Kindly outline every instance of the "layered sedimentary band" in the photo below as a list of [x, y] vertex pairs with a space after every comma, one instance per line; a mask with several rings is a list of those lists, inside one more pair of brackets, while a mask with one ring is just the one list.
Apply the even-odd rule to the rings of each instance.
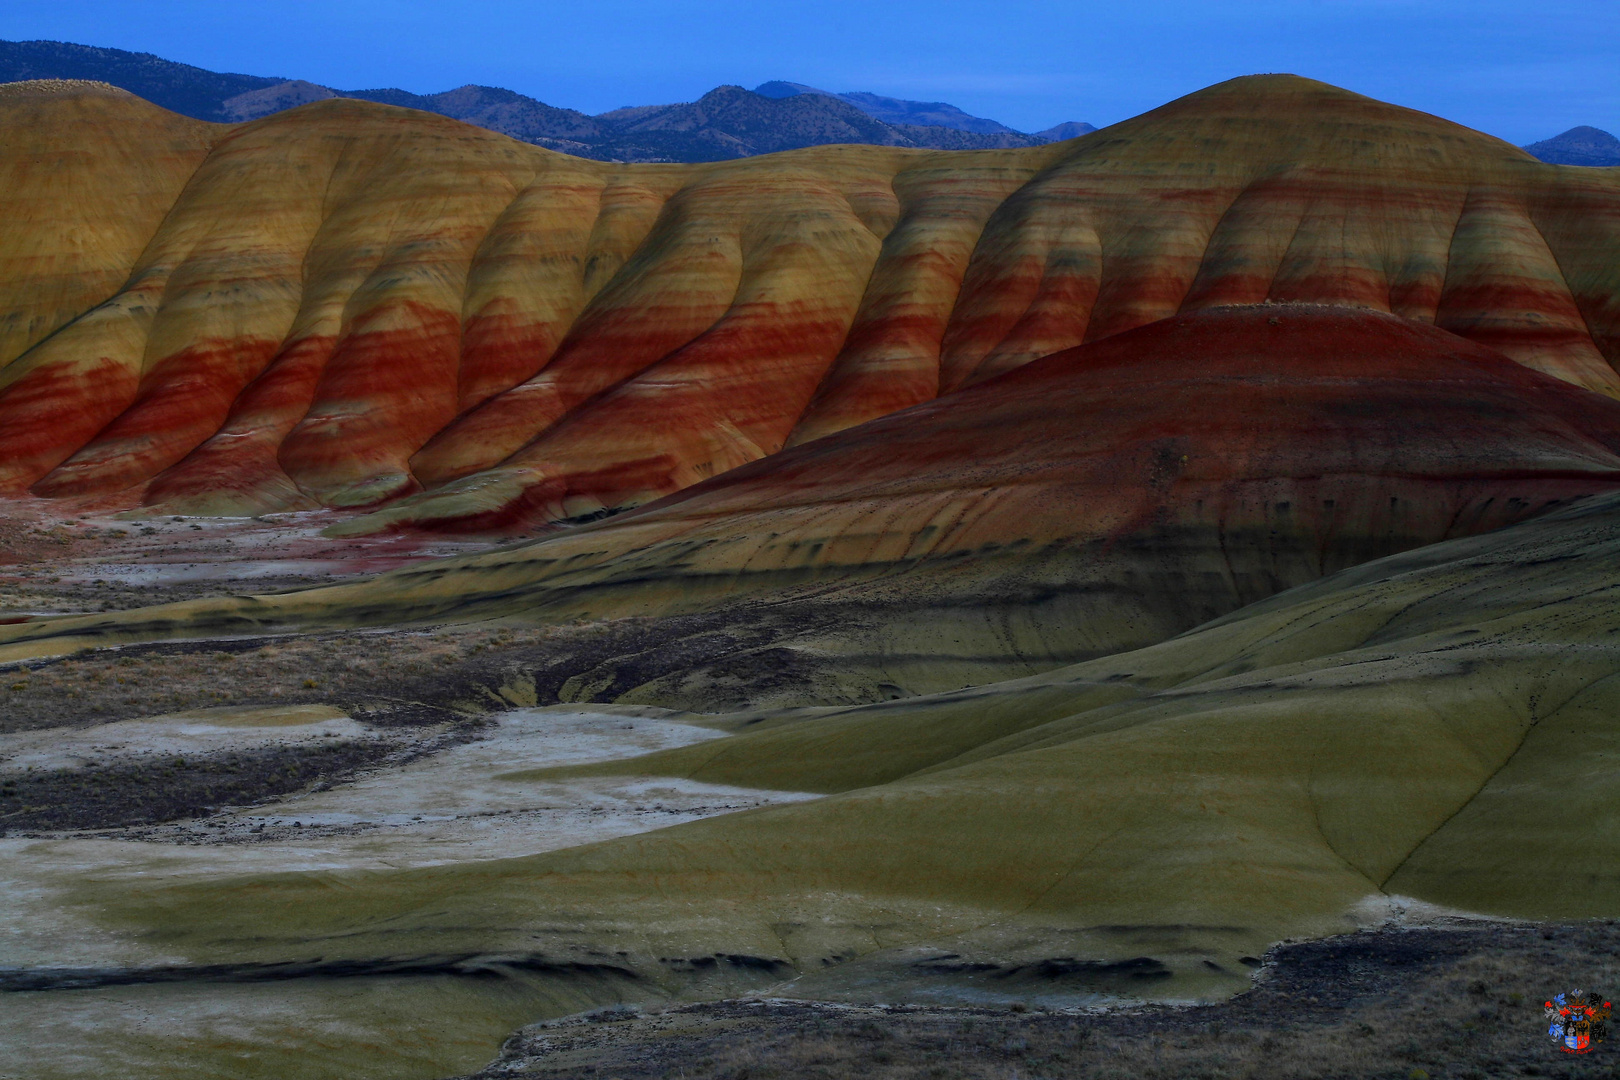
[[737, 466], [993, 377], [1040, 357], [1187, 311], [1272, 301], [1354, 306], [1435, 325], [1580, 388], [1620, 397], [1620, 179], [1610, 171], [1546, 165], [1486, 135], [1302, 78], [1269, 75], [1229, 81], [1079, 140], [1022, 150], [951, 153], [833, 146], [703, 166], [626, 166], [569, 158], [433, 115], [339, 98], [236, 126], [197, 124], [97, 84], [14, 84], [0, 98], [11, 141], [0, 198], [0, 491], [95, 499], [164, 511], [226, 513], [393, 504], [372, 528], [523, 529], [635, 507]]
[[[1620, 402], [1532, 370], [1444, 330], [1397, 316], [1318, 305], [1253, 305], [1189, 312], [1042, 359], [999, 377], [739, 467], [623, 515], [475, 558], [434, 562], [357, 584], [277, 597], [219, 601], [18, 627], [0, 658], [146, 636], [204, 636], [317, 626], [502, 618], [536, 621], [689, 613], [732, 605], [728, 626], [749, 626], [793, 702], [859, 700], [987, 682], [1151, 643], [1283, 590], [1390, 553], [1497, 529], [1620, 488]], [[601, 682], [646, 700], [691, 702], [774, 699], [776, 681], [741, 678], [749, 656], [731, 653], [650, 673], [602, 667]], [[461, 527], [510, 528], [514, 506], [541, 520], [569, 511], [568, 493], [505, 465], [479, 478], [496, 496], [462, 484], [451, 508]], [[423, 503], [407, 499], [349, 523], [360, 530], [422, 521]]]
[[[1620, 702], [1614, 595], [1620, 587], [1620, 406], [1433, 329], [1390, 317], [1287, 309], [1189, 314], [1032, 364], [1008, 377], [751, 465], [656, 506], [529, 545], [332, 588], [0, 627], [1, 659], [27, 648], [373, 619], [544, 619], [569, 609], [675, 608], [809, 568], [811, 589], [781, 590], [753, 610], [798, 627], [841, 579], [882, 603], [841, 609], [840, 639], [875, 642], [874, 612], [902, 623], [871, 656], [833, 658], [843, 672], [903, 670], [907, 652], [932, 652], [941, 672], [976, 606], [1006, 657], [1028, 644], [1060, 571], [1068, 570], [1081, 598], [1048, 632], [1113, 630], [1116, 650], [1140, 621], [1170, 611], [1145, 647], [979, 686], [961, 659], [942, 692], [844, 708], [770, 709], [715, 719], [734, 734], [645, 756], [498, 776], [501, 784], [550, 783], [596, 772], [828, 795], [524, 857], [352, 872], [258, 873], [210, 880], [93, 876], [70, 898], [101, 925], [196, 965], [278, 965], [288, 979], [323, 975], [312, 956], [350, 974], [416, 957], [611, 957], [655, 972], [660, 958], [731, 953], [772, 959], [771, 982], [876, 954], [916, 977], [917, 954], [1116, 962], [1155, 956], [1176, 987], [1229, 993], [1250, 985], [1241, 963], [1283, 936], [1336, 934], [1419, 901], [1463, 912], [1542, 920], [1608, 917], [1617, 906], [1614, 762]], [[1163, 641], [1163, 626], [1272, 565], [1272, 586], [1351, 556], [1505, 523], [1567, 497], [1608, 490], [1528, 521], [1360, 564]], [[635, 700], [619, 670], [583, 670], [572, 694]], [[725, 686], [674, 648], [670, 660], [710, 703]], [[652, 697], [677, 703], [683, 684], [670, 679]], [[907, 594], [944, 601], [931, 613], [903, 602]], [[1022, 555], [1016, 575], [995, 560], [1006, 548]], [[1479, 431], [1452, 438], [1465, 408]], [[1126, 384], [1154, 389], [1122, 404]], [[781, 646], [769, 661], [797, 674]], [[1102, 578], [1072, 573], [1101, 559]]]

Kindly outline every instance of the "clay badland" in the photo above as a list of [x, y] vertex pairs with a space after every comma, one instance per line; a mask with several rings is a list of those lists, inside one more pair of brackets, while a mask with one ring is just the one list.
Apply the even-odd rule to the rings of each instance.
[[[38, 1068], [257, 1075], [437, 1076], [479, 1068], [517, 1026], [597, 1006], [738, 996], [1069, 1008], [1230, 998], [1277, 943], [1409, 923], [1612, 919], [1620, 906], [1620, 712], [1620, 170], [1547, 165], [1492, 137], [1297, 76], [1236, 78], [1068, 143], [978, 152], [835, 145], [704, 165], [615, 164], [568, 157], [430, 114], [335, 98], [235, 126], [189, 120], [97, 83], [0, 86], [0, 473], [20, 600], [0, 630], [12, 909], [31, 940], [0, 960], [10, 998], [39, 1023]], [[69, 585], [147, 581], [150, 594], [99, 612]], [[171, 789], [162, 800], [131, 794], [157, 768]], [[275, 561], [277, 592], [250, 584]]]

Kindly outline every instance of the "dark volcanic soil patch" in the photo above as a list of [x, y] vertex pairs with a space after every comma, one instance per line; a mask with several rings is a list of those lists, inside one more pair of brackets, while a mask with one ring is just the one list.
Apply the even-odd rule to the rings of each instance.
[[101, 829], [150, 824], [206, 816], [222, 808], [252, 805], [291, 793], [340, 783], [364, 769], [399, 765], [476, 737], [478, 722], [465, 722], [438, 737], [406, 743], [385, 739], [361, 741], [345, 740], [314, 746], [271, 746], [203, 756], [177, 756], [156, 761], [119, 761], [100, 767], [45, 769], [0, 773], [0, 836], [13, 832]]
[[783, 650], [770, 647], [779, 629], [741, 619], [731, 609], [698, 615], [531, 628], [496, 627], [293, 635], [263, 638], [165, 642], [93, 650], [0, 668], [0, 732], [103, 723], [112, 720], [221, 705], [320, 704], [342, 708], [372, 723], [441, 722], [445, 711], [464, 712], [561, 702], [606, 702], [655, 679], [712, 665], [760, 668], [758, 679], [737, 678], [735, 694], [719, 687], [705, 698], [706, 712], [743, 707], [758, 688], [809, 678]]
[[607, 1010], [522, 1029], [478, 1080], [519, 1077], [541, 1080], [594, 1076], [622, 1080], [750, 1080], [860, 1077], [866, 1080], [1093, 1078], [1097, 1080], [1178, 1080], [1225, 1077], [1330, 1080], [1476, 1080], [1501, 1077], [1595, 1078], [1620, 1076], [1620, 1048], [1613, 1040], [1584, 1057], [1559, 1052], [1547, 1036], [1541, 1008], [1546, 995], [1573, 988], [1597, 989], [1612, 999], [1620, 980], [1620, 930], [1611, 922], [1552, 926], [1507, 926], [1383, 931], [1276, 947], [1254, 989], [1224, 1004], [1188, 1008], [1156, 1007], [1086, 1014], [996, 1009], [850, 1007], [787, 1001], [725, 1001], [641, 1015], [626, 1009]]
[[[0, 733], [72, 727], [221, 707], [333, 706], [385, 736], [376, 741], [344, 742], [313, 748], [278, 747], [158, 763], [115, 761], [89, 767], [0, 773], [0, 832], [100, 829], [201, 817], [225, 806], [247, 806], [317, 785], [337, 784], [379, 764], [397, 764], [405, 746], [415, 755], [473, 733], [486, 713], [526, 705], [607, 700], [669, 671], [759, 647], [749, 631], [722, 630], [724, 614], [537, 628], [494, 628], [335, 633], [144, 644], [94, 650], [0, 668]], [[436, 726], [447, 730], [425, 741], [411, 733]], [[792, 678], [789, 668], [778, 668], [777, 678]]]
[[374, 725], [437, 724], [473, 709], [510, 706], [487, 690], [490, 680], [499, 688], [502, 672], [481, 656], [489, 649], [518, 647], [545, 633], [480, 631], [332, 634], [193, 642], [167, 642], [82, 652], [58, 659], [30, 662], [0, 671], [0, 732], [87, 725], [206, 707], [316, 704], [336, 706]]

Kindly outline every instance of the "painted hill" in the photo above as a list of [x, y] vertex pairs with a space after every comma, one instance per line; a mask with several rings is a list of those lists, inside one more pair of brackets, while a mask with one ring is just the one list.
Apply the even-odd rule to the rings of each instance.
[[1552, 138], [1526, 146], [1526, 150], [1542, 161], [1559, 164], [1603, 167], [1620, 165], [1620, 141], [1607, 132], [1590, 126], [1579, 126]]
[[[148, 846], [54, 839], [48, 876], [22, 880], [29, 940], [14, 948], [2, 989], [76, 988], [25, 995], [42, 1045], [121, 1076], [208, 1073], [400, 1075], [398, 1046], [422, 1077], [477, 1065], [515, 1024], [612, 1002], [753, 992], [910, 1000], [1202, 998], [1236, 993], [1269, 944], [1430, 912], [1566, 920], [1616, 915], [1620, 685], [1620, 176], [1548, 164], [1484, 135], [1305, 79], [1235, 79], [1068, 144], [955, 154], [895, 146], [818, 147], [705, 165], [617, 165], [558, 154], [432, 113], [332, 97], [228, 127], [184, 118], [103, 83], [48, 81], [0, 86], [0, 464], [7, 494], [61, 510], [235, 513], [329, 506], [338, 531], [544, 532], [540, 539], [328, 587], [0, 624], [0, 664], [146, 642], [148, 701], [181, 671], [224, 671], [272, 635], [392, 627], [415, 662], [434, 627], [472, 638], [458, 710], [558, 701], [700, 709], [726, 736], [613, 762], [484, 775], [478, 783], [548, 792], [608, 772], [644, 794], [678, 781], [723, 800], [744, 788], [796, 793], [786, 802], [591, 844], [489, 859], [447, 842], [416, 867], [335, 870], [316, 845], [291, 874], [280, 850], [251, 842], [74, 865], [66, 853]], [[629, 118], [664, 138], [691, 134], [690, 116], [653, 110]], [[83, 673], [128, 704], [111, 665]], [[372, 650], [333, 634], [298, 647]]]
[[[745, 465], [641, 510], [491, 556], [429, 565], [330, 590], [29, 624], [5, 633], [0, 659], [146, 636], [196, 637], [341, 626], [511, 618], [546, 621], [692, 613], [760, 598], [767, 602], [728, 614], [732, 645], [660, 671], [598, 656], [595, 676], [619, 698], [713, 708], [715, 702], [802, 704], [878, 699], [1016, 676], [1153, 642], [1316, 577], [1397, 551], [1500, 527], [1620, 487], [1620, 403], [1538, 373], [1444, 331], [1389, 315], [1301, 305], [1254, 305], [1186, 313], [1035, 362], [998, 378]], [[512, 514], [554, 519], [570, 494], [510, 466], [464, 488], [450, 513], [487, 528], [507, 524]], [[421, 524], [422, 505], [408, 501], [359, 524]], [[785, 680], [745, 678], [764, 659]]]
[[[1452, 124], [1288, 75], [1223, 83], [1076, 142], [963, 156], [884, 147], [824, 147], [707, 166], [612, 166], [549, 153], [443, 118], [352, 100], [325, 100], [234, 128], [206, 127], [106, 89], [12, 86], [2, 100], [10, 132], [0, 308], [8, 312], [0, 371], [0, 490], [177, 512], [249, 513], [316, 506], [359, 508], [421, 494], [375, 527], [411, 520], [441, 529], [594, 517], [644, 503], [741, 464], [991, 377], [1040, 357], [1186, 311], [1268, 300], [1360, 306], [1435, 325], [1573, 384], [1614, 396], [1620, 343], [1620, 179], [1540, 164], [1518, 149]], [[90, 156], [137, 166], [74, 175], [72, 189], [36, 162]], [[645, 115], [650, 134], [685, 137], [678, 116]]]

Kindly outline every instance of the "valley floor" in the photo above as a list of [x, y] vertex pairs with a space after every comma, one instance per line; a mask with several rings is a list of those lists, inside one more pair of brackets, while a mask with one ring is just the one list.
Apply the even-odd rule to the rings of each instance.
[[490, 545], [471, 541], [394, 537], [335, 540], [322, 537], [321, 530], [347, 517], [327, 511], [279, 514], [256, 518], [142, 517], [75, 508], [58, 501], [9, 498], [0, 507], [0, 623], [13, 623], [34, 615], [105, 611], [249, 591], [259, 593], [325, 584], [356, 575], [384, 571], [424, 559], [485, 549]]
[[[1620, 1076], [1614, 1039], [1583, 1058], [1560, 1053], [1547, 1036], [1541, 1001], [1562, 990], [1620, 990], [1620, 928], [1613, 919], [1553, 922], [1474, 919], [1391, 896], [1393, 919], [1353, 935], [1288, 942], [1237, 963], [1202, 961], [1225, 993], [1164, 993], [1170, 971], [1155, 961], [1121, 961], [1090, 989], [1072, 956], [998, 970], [939, 954], [897, 994], [855, 972], [833, 992], [816, 975], [788, 978], [755, 956], [673, 954], [686, 968], [659, 985], [604, 954], [597, 969], [428, 956], [436, 965], [343, 971], [338, 963], [276, 974], [267, 963], [189, 967], [163, 936], [107, 929], [93, 911], [119, 890], [290, 871], [362, 885], [365, 875], [530, 855], [816, 796], [660, 775], [566, 773], [567, 767], [717, 741], [736, 727], [653, 707], [558, 704], [565, 682], [607, 657], [656, 654], [670, 641], [720, 633], [697, 617], [518, 627], [418, 627], [132, 644], [10, 664], [0, 675], [0, 1005], [0, 1080], [99, 1075], [533, 1078], [741, 1080], [861, 1077], [865, 1080], [1032, 1080], [1066, 1078], [1285, 1078], [1411, 1080]], [[89, 516], [50, 520], [25, 507], [0, 523], [12, 564], [0, 576], [0, 620], [224, 594], [329, 581], [477, 545], [414, 547], [387, 541], [327, 542], [311, 520], [131, 523]]]

